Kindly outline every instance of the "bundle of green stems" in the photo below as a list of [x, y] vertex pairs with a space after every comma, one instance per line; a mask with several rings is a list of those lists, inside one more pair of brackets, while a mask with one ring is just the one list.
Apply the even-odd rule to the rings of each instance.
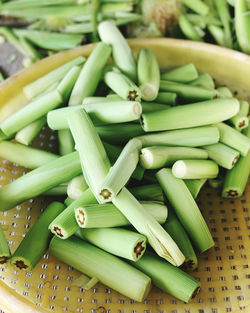
[[[201, 253], [213, 247], [214, 242], [202, 213], [195, 200], [207, 179], [212, 187], [222, 188], [222, 196], [228, 198], [241, 196], [246, 186], [250, 169], [250, 131], [248, 114], [249, 102], [237, 100], [226, 86], [216, 88], [212, 77], [206, 73], [199, 73], [192, 63], [161, 73], [155, 54], [146, 48], [139, 51], [136, 59], [122, 34], [113, 22], [105, 21], [98, 25], [98, 33], [103, 42], [98, 43], [88, 58], [78, 57], [25, 86], [22, 91], [30, 102], [0, 123], [0, 157], [30, 169], [31, 171], [0, 189], [0, 211], [6, 211], [35, 196], [44, 195], [65, 196], [65, 203], [53, 202], [45, 211], [23, 240], [12, 257], [3, 231], [0, 228], [0, 264], [10, 259], [11, 264], [23, 270], [32, 270], [48, 246], [51, 254], [90, 277], [82, 276], [76, 283], [89, 288], [99, 281], [127, 296], [142, 302], [149, 293], [152, 281], [157, 287], [186, 302], [195, 296], [199, 290], [200, 283], [178, 267], [191, 271], [198, 267], [197, 253]], [[34, 148], [29, 145], [46, 123], [58, 133], [61, 156]], [[100, 85], [108, 86], [101, 96], [95, 95]], [[111, 56], [113, 61], [113, 66], [107, 64]], [[221, 176], [221, 168], [226, 175]]]
[[[8, 27], [4, 25], [0, 28], [0, 35], [15, 46], [24, 56], [23, 65], [28, 66], [40, 59], [57, 51], [69, 49], [84, 43], [95, 42], [100, 39], [97, 29], [98, 23], [107, 20], [111, 20], [121, 28], [126, 37], [164, 37], [185, 38], [191, 40], [211, 43], [250, 54], [250, 9], [248, 0], [167, 0], [162, 1], [156, 0], [121, 0], [117, 1], [111, 0], [61, 0], [57, 1], [53, 0], [42, 1], [28, 0], [11, 0], [0, 3], [0, 16], [16, 19], [16, 26]], [[142, 52], [141, 60], [145, 57]], [[165, 79], [171, 81], [166, 75]], [[165, 11], [165, 16], [161, 13]]]
[[[93, 1], [87, 0], [48, 0], [44, 1], [28, 0], [13, 0], [0, 2], [0, 36], [2, 36], [13, 45], [24, 55], [23, 66], [28, 66], [40, 59], [61, 50], [71, 49], [84, 43], [95, 42], [99, 40], [97, 30], [98, 23], [104, 20], [112, 19], [118, 27], [122, 27], [132, 22], [136, 22], [141, 20], [141, 15], [133, 11], [136, 0], [127, 0], [114, 1], [98, 0]], [[5, 18], [13, 18], [12, 26], [6, 26], [4, 22], [1, 26], [1, 16]]]

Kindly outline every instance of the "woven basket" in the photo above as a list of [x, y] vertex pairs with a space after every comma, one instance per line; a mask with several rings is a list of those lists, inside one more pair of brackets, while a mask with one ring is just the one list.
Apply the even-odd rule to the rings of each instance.
[[[215, 247], [199, 256], [199, 269], [191, 274], [201, 281], [202, 288], [200, 294], [188, 304], [182, 302], [154, 288], [143, 303], [138, 303], [123, 296], [103, 285], [99, 284], [89, 292], [72, 285], [72, 281], [80, 275], [80, 273], [46, 253], [43, 258], [32, 272], [19, 271], [8, 265], [0, 266], [0, 307], [5, 313], [28, 312], [42, 312], [135, 313], [203, 313], [250, 312], [250, 276], [249, 261], [250, 255], [249, 226], [250, 188], [248, 187], [243, 198], [232, 200], [222, 199], [218, 191], [207, 188], [203, 189], [198, 199], [199, 206], [207, 222], [215, 241]], [[226, 84], [239, 98], [250, 100], [250, 57], [241, 53], [211, 45], [189, 41], [170, 39], [138, 39], [129, 41], [135, 54], [142, 46], [154, 50], [162, 69], [164, 69], [193, 62], [199, 71], [209, 73], [215, 78], [218, 85]], [[51, 70], [80, 55], [88, 56], [95, 45], [88, 45], [52, 56], [39, 62], [27, 69], [23, 70], [0, 85], [0, 120], [2, 120], [27, 103], [22, 91], [22, 87]], [[0, 221], [6, 234], [13, 253], [25, 234], [34, 223], [50, 199], [39, 197], [30, 200], [9, 211], [0, 213]], [[0, 183], [3, 185], [20, 176], [26, 169], [5, 160], [0, 160]], [[38, 148], [51, 150], [56, 149], [56, 135], [48, 130], [43, 130], [34, 144]]]

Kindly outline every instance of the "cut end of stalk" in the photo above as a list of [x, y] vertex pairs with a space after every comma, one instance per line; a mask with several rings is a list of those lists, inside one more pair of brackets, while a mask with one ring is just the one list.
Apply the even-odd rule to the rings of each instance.
[[201, 289], [199, 285], [194, 291], [191, 297], [191, 299], [195, 298], [198, 293], [199, 295], [199, 293]]
[[138, 242], [134, 249], [134, 254], [135, 252], [136, 259], [138, 259], [142, 256], [145, 251], [146, 248], [145, 243], [144, 241], [139, 241], [141, 242]]
[[4, 256], [0, 256], [0, 264], [5, 264], [9, 258], [10, 257]]
[[76, 218], [78, 223], [82, 228], [85, 223], [85, 215], [83, 210], [81, 209], [77, 209], [76, 212]]
[[196, 264], [198, 263], [194, 261], [196, 260], [191, 259], [187, 259], [183, 264], [181, 267], [183, 270], [192, 271], [196, 269], [198, 264]]
[[237, 127], [239, 129], [243, 129], [247, 127], [249, 122], [248, 118], [246, 117], [244, 117], [238, 122]]
[[152, 168], [153, 161], [153, 157], [151, 151], [146, 148], [143, 148], [141, 151], [140, 158], [140, 162], [143, 168], [144, 167], [146, 169]]
[[136, 101], [136, 100], [139, 96], [138, 92], [135, 90], [130, 90], [128, 94], [128, 100], [132, 101]]
[[232, 166], [234, 166], [236, 164], [239, 159], [239, 155], [238, 155], [233, 159]]
[[20, 257], [13, 257], [11, 260], [11, 264], [18, 268], [18, 269], [22, 270], [26, 270], [26, 271], [30, 269], [31, 269], [31, 267], [29, 263], [24, 258]]
[[241, 196], [241, 194], [235, 189], [230, 189], [228, 190], [223, 190], [223, 192], [222, 197], [227, 198], [236, 198]]
[[172, 168], [172, 172], [175, 177], [180, 178], [184, 177], [186, 173], [186, 166], [184, 162], [180, 160], [175, 162]]
[[100, 195], [104, 201], [112, 200], [111, 199], [112, 193], [107, 189], [102, 189], [100, 193]]
[[134, 112], [136, 116], [140, 116], [142, 112], [142, 107], [140, 103], [139, 102], [135, 102], [133, 109], [134, 109]]
[[141, 85], [140, 88], [142, 96], [142, 99], [146, 101], [153, 101], [157, 96], [158, 89], [157, 91], [154, 86], [150, 84], [143, 84], [145, 85]]
[[25, 140], [21, 137], [23, 136], [18, 136], [18, 132], [17, 135], [15, 137], [15, 141], [24, 145], [27, 145], [28, 147], [29, 143]]
[[62, 238], [65, 236], [63, 236], [61, 228], [57, 226], [54, 226], [53, 229], [53, 233], [55, 233], [58, 237]]

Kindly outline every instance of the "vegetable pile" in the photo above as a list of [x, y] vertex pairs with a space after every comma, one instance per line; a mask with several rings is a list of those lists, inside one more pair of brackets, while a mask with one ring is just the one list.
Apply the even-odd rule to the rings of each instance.
[[99, 38], [97, 30], [98, 22], [112, 19], [126, 37], [162, 37], [185, 38], [196, 41], [204, 41], [244, 52], [250, 55], [250, 8], [248, 0], [91, 0], [48, 0], [44, 1], [26, 0], [12, 0], [10, 1], [0, 1], [0, 39], [0, 43], [6, 40], [12, 43], [24, 56], [23, 65], [27, 66], [46, 56], [58, 51], [72, 48], [88, 42], [97, 42]]
[[[143, 301], [150, 291], [151, 283], [181, 300], [187, 302], [198, 293], [200, 286], [199, 282], [181, 269], [194, 270], [198, 265], [195, 251], [201, 253], [213, 247], [214, 241], [195, 200], [201, 188], [207, 182], [216, 188], [222, 185], [222, 196], [228, 198], [240, 197], [244, 192], [250, 171], [249, 106], [247, 102], [236, 100], [226, 86], [216, 88], [212, 77], [206, 73], [199, 74], [192, 63], [161, 73], [154, 53], [146, 48], [140, 50], [136, 61], [122, 34], [112, 21], [104, 21], [97, 26], [102, 42], [98, 43], [87, 60], [83, 57], [79, 57], [57, 68], [22, 88], [30, 103], [4, 120], [0, 125], [0, 157], [31, 169], [28, 173], [0, 189], [0, 210], [5, 211], [33, 197], [40, 195], [69, 195], [63, 204], [56, 201], [50, 204], [11, 256], [5, 237], [1, 230], [0, 262], [4, 264], [10, 257], [10, 263], [20, 269], [32, 270], [48, 247], [51, 254], [90, 277], [82, 276], [75, 284], [87, 289], [92, 287], [99, 281], [127, 296], [138, 301]], [[60, 156], [28, 146], [46, 124], [52, 129], [58, 131]], [[114, 62], [108, 63], [111, 56]]]

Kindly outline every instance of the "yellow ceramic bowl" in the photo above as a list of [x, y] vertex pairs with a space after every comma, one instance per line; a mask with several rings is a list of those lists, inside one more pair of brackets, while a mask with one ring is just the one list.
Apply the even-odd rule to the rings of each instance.
[[[0, 266], [0, 307], [5, 313], [20, 312], [44, 312], [133, 313], [171, 313], [203, 313], [250, 312], [250, 275], [248, 258], [250, 257], [249, 225], [249, 187], [242, 198], [233, 200], [226, 200], [221, 198], [217, 191], [205, 187], [201, 193], [198, 202], [215, 240], [215, 248], [199, 256], [199, 267], [197, 272], [192, 273], [193, 277], [200, 278], [202, 286], [201, 292], [190, 304], [185, 304], [154, 288], [145, 303], [137, 303], [100, 284], [90, 291], [84, 291], [72, 285], [72, 281], [79, 276], [78, 272], [52, 257], [46, 255], [32, 272], [24, 272], [16, 271], [10, 265]], [[250, 57], [238, 52], [203, 43], [171, 39], [138, 39], [129, 41], [135, 55], [142, 46], [153, 50], [157, 57], [162, 69], [173, 67], [193, 62], [199, 71], [211, 74], [219, 85], [225, 84], [241, 98], [250, 99]], [[0, 120], [3, 120], [13, 112], [27, 103], [22, 91], [22, 87], [66, 62], [80, 55], [88, 56], [95, 45], [87, 45], [75, 49], [60, 53], [45, 59], [22, 71], [0, 84]], [[22, 237], [35, 222], [40, 213], [40, 209], [46, 206], [43, 198], [39, 197], [7, 212], [1, 213], [0, 219], [10, 244], [13, 253]], [[0, 176], [1, 184], [8, 184], [11, 178], [17, 178], [25, 169], [0, 159]], [[51, 148], [55, 142], [55, 136], [43, 131], [35, 146]]]

